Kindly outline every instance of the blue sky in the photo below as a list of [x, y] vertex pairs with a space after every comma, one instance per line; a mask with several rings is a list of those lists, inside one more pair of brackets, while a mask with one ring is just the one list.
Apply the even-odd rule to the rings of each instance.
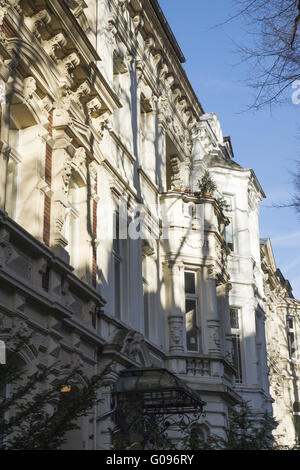
[[241, 62], [234, 43], [240, 43], [246, 39], [245, 26], [240, 18], [222, 26], [216, 27], [234, 12], [233, 0], [213, 0], [209, 1], [199, 0], [160, 0], [160, 4], [182, 50], [187, 61], [183, 65], [205, 111], [218, 113], [223, 130], [223, 134], [231, 136], [236, 161], [246, 168], [253, 168], [268, 198], [261, 203], [260, 226], [261, 237], [270, 237], [277, 265], [291, 283], [295, 297], [300, 298], [300, 217], [290, 208], [278, 209], [269, 207], [273, 204], [288, 201], [293, 192], [293, 178], [290, 173], [295, 167], [294, 160], [300, 157], [300, 105], [293, 104], [291, 99], [294, 89], [287, 90], [288, 104], [257, 111], [244, 111], [250, 103], [253, 91], [245, 85], [249, 70], [249, 65]]

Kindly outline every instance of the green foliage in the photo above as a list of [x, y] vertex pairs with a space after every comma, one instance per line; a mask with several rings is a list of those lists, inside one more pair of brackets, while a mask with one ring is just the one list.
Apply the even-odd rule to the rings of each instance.
[[[46, 367], [42, 370], [38, 370], [29, 376], [26, 371], [25, 364], [20, 361], [19, 353], [24, 345], [24, 339], [20, 339], [16, 346], [8, 355], [6, 365], [1, 365], [0, 390], [5, 390], [5, 384], [9, 384], [10, 392], [6, 398], [0, 399], [0, 449], [45, 450], [52, 450], [59, 449], [66, 440], [66, 432], [79, 428], [77, 421], [79, 417], [87, 416], [89, 412], [97, 401], [97, 392], [100, 383], [107, 369], [101, 374], [90, 377], [85, 376], [80, 368], [70, 369], [63, 379], [55, 376], [57, 368], [51, 367]], [[60, 390], [66, 385], [71, 387], [69, 392], [64, 393]], [[80, 384], [77, 382], [80, 375]]]
[[120, 404], [115, 415], [115, 427], [109, 430], [111, 435], [112, 443], [112, 448], [118, 450], [145, 450], [143, 449], [167, 450], [176, 449], [168, 435], [168, 423], [157, 415], [145, 413], [138, 405], [127, 404], [123, 403], [121, 406]]
[[225, 438], [215, 435], [210, 435], [205, 442], [198, 439], [193, 429], [194, 423], [184, 430], [184, 436], [183, 440], [185, 450], [207, 449], [214, 450], [274, 450], [274, 444], [272, 432], [276, 427], [278, 423], [267, 412], [259, 416], [254, 414], [247, 402], [243, 402], [239, 405], [231, 408], [228, 423], [228, 427]]
[[159, 421], [159, 417], [143, 414], [142, 410], [135, 409], [134, 413], [129, 411], [127, 407], [118, 410], [119, 415], [116, 419], [117, 424], [115, 428], [110, 430], [113, 444], [112, 448], [120, 450], [147, 449], [161, 449], [170, 450], [174, 449], [195, 450], [269, 450], [274, 449], [274, 444], [272, 434], [273, 429], [277, 426], [276, 422], [269, 414], [265, 413], [259, 416], [254, 414], [247, 402], [243, 402], [239, 405], [231, 408], [229, 416], [227, 432], [225, 438], [211, 433], [204, 441], [201, 434], [197, 431], [199, 424], [198, 419], [191, 421], [180, 419], [173, 423], [177, 429], [178, 438], [175, 443], [168, 434], [168, 420]]
[[224, 210], [229, 209], [230, 206], [229, 205], [223, 197], [219, 197], [221, 198], [217, 198], [216, 201], [221, 209]]
[[199, 181], [198, 179], [199, 187], [200, 190], [203, 194], [204, 192], [213, 193], [217, 188], [217, 186], [215, 182], [211, 176], [208, 170], [205, 170], [205, 171], [201, 179]]

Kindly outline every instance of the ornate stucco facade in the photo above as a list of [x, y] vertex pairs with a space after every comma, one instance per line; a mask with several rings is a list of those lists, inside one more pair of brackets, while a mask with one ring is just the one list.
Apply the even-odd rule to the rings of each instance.
[[270, 391], [274, 401], [273, 405], [274, 417], [279, 423], [274, 435], [278, 444], [283, 447], [289, 448], [299, 443], [300, 435], [299, 370], [299, 324], [300, 302], [293, 297], [291, 286], [276, 265], [270, 239], [261, 239], [261, 248], [262, 267], [264, 274], [264, 288], [266, 300], [265, 306], [266, 318], [266, 329], [267, 351], [269, 370]]
[[[205, 113], [182, 68], [183, 55], [155, 0], [64, 0], [35, 1], [1, 0], [0, 74], [1, 78], [0, 233], [0, 311], [2, 323], [0, 337], [4, 341], [18, 329], [35, 330], [34, 340], [22, 357], [30, 368], [57, 362], [58, 373], [69, 363], [81, 363], [91, 375], [113, 360], [114, 366], [99, 392], [102, 399], [91, 420], [83, 420], [81, 430], [70, 438], [69, 448], [104, 449], [110, 446], [109, 427], [113, 419], [112, 396], [120, 380], [132, 369], [168, 369], [206, 402], [199, 428], [203, 437], [210, 433], [224, 434], [227, 424], [228, 408], [243, 399], [249, 400], [258, 416], [273, 407], [269, 386], [266, 342], [272, 342], [265, 330], [272, 302], [266, 292], [265, 271], [261, 264], [258, 218], [259, 203], [265, 195], [253, 171], [235, 164], [230, 138], [224, 137], [216, 113]], [[199, 194], [198, 181], [208, 167], [219, 190], [207, 198]], [[227, 200], [225, 210], [218, 201], [221, 195]]]

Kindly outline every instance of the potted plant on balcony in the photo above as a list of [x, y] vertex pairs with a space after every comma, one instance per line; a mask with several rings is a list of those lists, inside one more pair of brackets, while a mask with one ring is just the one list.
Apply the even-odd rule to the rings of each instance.
[[204, 197], [210, 197], [212, 194], [217, 188], [215, 181], [212, 178], [208, 170], [205, 170], [205, 171], [201, 179], [202, 180], [197, 181], [199, 182], [199, 188]]

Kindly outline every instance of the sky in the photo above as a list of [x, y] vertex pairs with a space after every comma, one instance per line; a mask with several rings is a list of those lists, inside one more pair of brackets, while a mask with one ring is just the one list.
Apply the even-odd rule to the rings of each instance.
[[216, 112], [220, 120], [224, 137], [230, 134], [236, 161], [244, 167], [253, 169], [267, 197], [262, 201], [260, 209], [260, 234], [262, 238], [270, 237], [277, 266], [291, 283], [294, 296], [300, 300], [300, 216], [291, 208], [275, 208], [271, 205], [288, 202], [294, 192], [292, 171], [295, 170], [295, 159], [300, 158], [300, 105], [293, 104], [292, 99], [293, 89], [287, 90], [287, 104], [274, 106], [271, 110], [267, 107], [259, 111], [245, 111], [253, 99], [253, 91], [245, 83], [249, 74], [249, 64], [242, 61], [237, 51], [236, 43], [245, 43], [246, 27], [241, 17], [220, 26], [235, 10], [233, 0], [160, 0], [160, 5], [183, 52], [186, 62], [183, 66], [205, 112]]

